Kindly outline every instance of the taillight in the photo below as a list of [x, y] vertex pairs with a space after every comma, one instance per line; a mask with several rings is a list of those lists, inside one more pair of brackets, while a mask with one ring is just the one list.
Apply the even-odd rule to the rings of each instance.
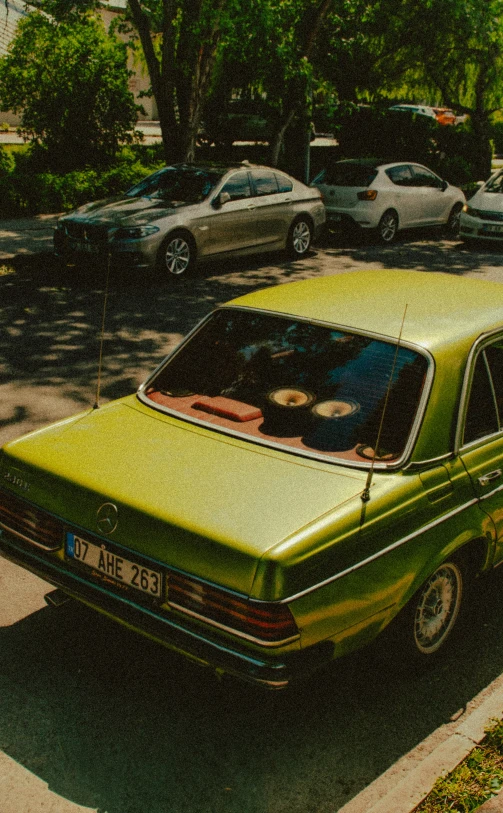
[[372, 201], [376, 199], [377, 195], [377, 190], [371, 189], [366, 190], [357, 193], [358, 199], [364, 201]]
[[213, 587], [187, 578], [178, 574], [170, 573], [167, 582], [167, 600], [171, 607], [252, 639], [266, 643], [279, 643], [298, 636], [298, 630], [290, 610], [286, 605], [266, 602], [258, 602], [239, 598]]
[[63, 542], [63, 527], [60, 521], [45, 512], [7, 492], [0, 491], [0, 527], [23, 539], [47, 550], [56, 550], [60, 548]]

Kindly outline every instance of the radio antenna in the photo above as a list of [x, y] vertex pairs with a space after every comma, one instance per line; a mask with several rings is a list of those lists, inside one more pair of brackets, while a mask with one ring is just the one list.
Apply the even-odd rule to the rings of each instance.
[[408, 304], [406, 304], [403, 315], [395, 351], [391, 370], [388, 382], [382, 411], [375, 445], [365, 487], [361, 495], [361, 500], [365, 503], [369, 501], [370, 497], [370, 488], [373, 476], [375, 463], [379, 448], [381, 435], [386, 411], [396, 365], [398, 353], [400, 346], [403, 330]]
[[94, 409], [98, 409], [100, 405], [99, 403], [100, 395], [103, 353], [105, 326], [105, 322], [109, 289], [110, 269], [111, 264], [110, 257], [110, 252], [108, 252], [107, 261], [107, 268], [105, 288], [103, 304], [102, 320], [100, 336], [99, 359], [95, 402], [93, 408]]

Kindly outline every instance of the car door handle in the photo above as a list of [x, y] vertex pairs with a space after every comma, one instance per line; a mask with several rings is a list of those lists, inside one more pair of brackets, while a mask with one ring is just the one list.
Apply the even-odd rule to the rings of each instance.
[[502, 477], [502, 470], [498, 469], [481, 476], [478, 479], [478, 481], [481, 486], [486, 486]]

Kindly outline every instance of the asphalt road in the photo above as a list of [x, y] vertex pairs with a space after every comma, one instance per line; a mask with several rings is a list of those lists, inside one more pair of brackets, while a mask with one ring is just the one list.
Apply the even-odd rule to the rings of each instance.
[[[470, 700], [503, 672], [503, 572], [492, 575], [476, 595], [463, 638], [438, 666], [427, 673], [411, 675], [382, 660], [374, 649], [333, 665], [307, 683], [280, 694], [264, 694], [250, 688], [216, 680], [212, 674], [79, 607], [48, 609], [42, 600], [48, 586], [5, 561], [0, 561], [0, 750], [0, 797], [2, 813], [66, 813], [79, 805], [101, 813], [334, 813], [387, 769], [404, 761], [420, 742], [423, 753], [445, 738]], [[332, 241], [318, 248], [304, 261], [289, 262], [280, 256], [207, 266], [194, 277], [170, 285], [160, 278], [111, 277], [106, 317], [101, 396], [104, 400], [131, 392], [198, 319], [219, 303], [260, 286], [365, 268], [402, 268], [503, 280], [503, 250], [482, 247], [472, 251], [428, 233], [405, 237], [390, 247]], [[50, 255], [16, 262], [14, 274], [0, 265], [0, 442], [91, 405], [95, 401], [100, 330], [103, 312], [104, 273], [96, 269], [56, 271]], [[390, 301], [390, 319], [402, 320]], [[20, 788], [29, 788], [30, 797], [23, 798]]]

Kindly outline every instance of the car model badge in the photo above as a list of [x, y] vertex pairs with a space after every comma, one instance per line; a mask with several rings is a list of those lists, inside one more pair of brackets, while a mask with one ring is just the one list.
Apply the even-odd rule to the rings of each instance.
[[106, 534], [110, 534], [116, 529], [118, 522], [118, 508], [113, 504], [108, 502], [103, 504], [102, 504], [97, 513], [97, 526], [102, 533]]

